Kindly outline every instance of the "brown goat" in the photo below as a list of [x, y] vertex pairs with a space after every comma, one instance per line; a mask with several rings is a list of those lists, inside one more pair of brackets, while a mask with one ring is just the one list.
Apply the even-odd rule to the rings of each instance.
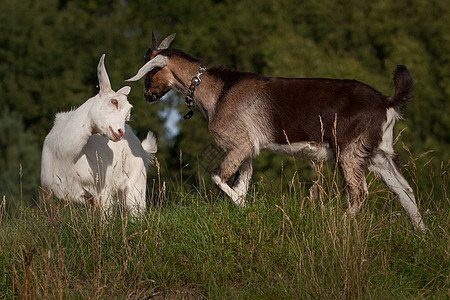
[[[172, 88], [185, 95], [188, 109], [192, 103], [206, 116], [210, 133], [218, 144], [226, 151], [226, 157], [212, 175], [212, 181], [238, 205], [243, 205], [252, 174], [252, 160], [263, 148], [315, 160], [335, 159], [342, 174], [348, 194], [348, 214], [353, 215], [359, 210], [368, 193], [364, 174], [366, 166], [381, 178], [392, 192], [396, 194], [400, 202], [410, 217], [415, 228], [426, 229], [417, 207], [413, 191], [401, 173], [396, 162], [397, 156], [393, 147], [393, 127], [413, 93], [413, 82], [407, 68], [399, 65], [394, 72], [395, 93], [393, 97], [383, 95], [366, 84], [353, 80], [263, 77], [257, 74], [217, 68], [205, 69], [198, 60], [180, 50], [168, 48], [176, 34], [166, 38], [158, 47], [153, 34], [152, 44], [145, 58], [145, 64], [130, 81], [136, 81], [145, 76], [145, 97], [148, 102], [156, 102]], [[232, 188], [227, 184], [227, 180], [236, 173]]]

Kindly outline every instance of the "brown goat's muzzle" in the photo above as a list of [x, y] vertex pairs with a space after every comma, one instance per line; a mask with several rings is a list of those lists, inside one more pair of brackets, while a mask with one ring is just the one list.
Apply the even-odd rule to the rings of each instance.
[[144, 95], [147, 102], [152, 103], [157, 102], [160, 98], [156, 95], [150, 92], [145, 92]]

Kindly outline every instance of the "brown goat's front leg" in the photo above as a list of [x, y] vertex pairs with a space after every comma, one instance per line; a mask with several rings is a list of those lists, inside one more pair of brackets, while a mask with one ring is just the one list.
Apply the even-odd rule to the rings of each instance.
[[[251, 161], [251, 157], [247, 155], [243, 154], [242, 149], [236, 149], [228, 152], [226, 156], [218, 168], [215, 169], [212, 174], [212, 179], [215, 184], [232, 199], [235, 204], [239, 206], [245, 206], [244, 198], [246, 190], [244, 194], [241, 188], [240, 189], [241, 184], [248, 186], [247, 182], [251, 176]], [[227, 181], [238, 169], [243, 163], [244, 165], [240, 171], [244, 171], [244, 174], [240, 174], [238, 178], [242, 176], [243, 183], [239, 183], [239, 178], [235, 183], [234, 187], [240, 187], [236, 189], [236, 190], [228, 185]], [[249, 166], [247, 161], [250, 162]]]
[[247, 193], [252, 175], [253, 170], [252, 167], [252, 158], [247, 158], [242, 164], [239, 168], [239, 171], [238, 171], [232, 187], [234, 191], [238, 193], [240, 197], [245, 197], [246, 193]]

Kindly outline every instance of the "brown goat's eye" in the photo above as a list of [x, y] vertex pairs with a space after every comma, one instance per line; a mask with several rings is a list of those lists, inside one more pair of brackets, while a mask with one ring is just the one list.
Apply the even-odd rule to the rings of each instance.
[[112, 99], [111, 102], [118, 110], [118, 100], [114, 99]]

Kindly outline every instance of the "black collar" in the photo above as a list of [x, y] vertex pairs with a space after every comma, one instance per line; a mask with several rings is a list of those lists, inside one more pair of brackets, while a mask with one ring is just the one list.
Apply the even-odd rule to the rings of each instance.
[[206, 67], [204, 66], [200, 66], [198, 71], [196, 75], [192, 78], [190, 86], [187, 92], [185, 102], [186, 106], [189, 111], [183, 116], [183, 119], [189, 119], [193, 116], [194, 112], [191, 107], [193, 104], [193, 96], [195, 89], [201, 82], [201, 78], [205, 71], [206, 71]]

